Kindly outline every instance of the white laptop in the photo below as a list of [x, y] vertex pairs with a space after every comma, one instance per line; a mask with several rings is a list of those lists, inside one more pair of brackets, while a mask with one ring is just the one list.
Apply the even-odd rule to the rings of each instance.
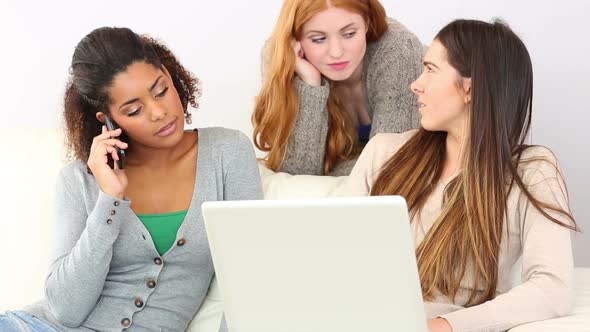
[[383, 331], [426, 332], [427, 328], [406, 204], [404, 199], [398, 196], [334, 198], [302, 200], [226, 201], [204, 203], [202, 209], [227, 321], [230, 332], [312, 332]]

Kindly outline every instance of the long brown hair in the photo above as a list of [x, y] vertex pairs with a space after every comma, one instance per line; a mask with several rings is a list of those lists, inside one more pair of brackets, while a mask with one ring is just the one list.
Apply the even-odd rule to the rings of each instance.
[[[461, 281], [468, 271], [474, 273], [473, 288], [466, 305], [480, 304], [495, 297], [498, 280], [498, 262], [505, 217], [507, 213], [507, 197], [515, 183], [535, 208], [551, 221], [573, 230], [579, 230], [568, 207], [552, 206], [536, 199], [528, 190], [517, 170], [519, 164], [531, 161], [521, 159], [522, 154], [529, 146], [524, 144], [531, 122], [532, 108], [533, 74], [530, 56], [524, 44], [508, 26], [499, 21], [488, 23], [471, 20], [457, 20], [444, 27], [435, 38], [445, 47], [447, 59], [463, 78], [472, 78], [472, 98], [469, 131], [460, 174], [446, 186], [441, 214], [416, 250], [420, 278], [425, 299], [431, 299], [439, 292], [454, 300]], [[421, 129], [384, 165], [370, 195], [401, 195], [406, 199], [412, 216], [419, 215], [428, 197], [434, 190], [441, 176], [445, 154], [446, 132], [431, 132]], [[549, 215], [550, 210], [561, 213], [570, 219], [571, 223], [565, 223]], [[550, 163], [559, 171], [553, 161], [542, 159]], [[484, 289], [478, 297], [477, 289]]]
[[[257, 148], [268, 153], [264, 160], [269, 168], [276, 172], [280, 169], [287, 149], [287, 145], [296, 120], [299, 107], [298, 97], [293, 84], [296, 58], [291, 45], [292, 37], [300, 41], [303, 25], [315, 15], [331, 6], [343, 8], [362, 16], [368, 25], [367, 42], [378, 40], [387, 30], [387, 24], [385, 10], [378, 0], [285, 0], [269, 44], [270, 60], [261, 92], [256, 99], [255, 107], [252, 118], [254, 129], [254, 142]], [[343, 106], [337, 93], [330, 93], [327, 104], [329, 120], [329, 125], [324, 166], [324, 170], [326, 174], [330, 172], [338, 160], [346, 159], [353, 154], [356, 141], [356, 132], [347, 113], [342, 111]], [[333, 82], [330, 82], [332, 92]]]

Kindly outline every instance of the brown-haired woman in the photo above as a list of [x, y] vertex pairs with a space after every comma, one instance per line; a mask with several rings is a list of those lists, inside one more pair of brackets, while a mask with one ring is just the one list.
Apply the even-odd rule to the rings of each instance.
[[[430, 331], [503, 331], [520, 324], [567, 315], [571, 310], [573, 264], [570, 231], [578, 229], [570, 210], [563, 177], [554, 155], [545, 147], [524, 144], [531, 122], [533, 74], [530, 56], [523, 42], [502, 22], [487, 23], [473, 20], [456, 20], [439, 32], [424, 58], [422, 74], [410, 87], [418, 97], [422, 128], [401, 134], [380, 134], [370, 141], [355, 166], [344, 191], [349, 195], [402, 195], [407, 201], [410, 212], [419, 272], [424, 298], [427, 302]], [[510, 272], [522, 258], [522, 284], [513, 288]]]
[[378, 0], [286, 0], [270, 40], [264, 51], [264, 82], [253, 112], [254, 142], [260, 150], [268, 152], [265, 161], [269, 169], [296, 174], [329, 175], [348, 175], [359, 153], [371, 136], [382, 132], [403, 132], [418, 126], [418, 116], [414, 113], [416, 98], [406, 87], [420, 74], [423, 47], [415, 35], [398, 22], [387, 18], [383, 7]]
[[[190, 122], [189, 105], [197, 106], [198, 80], [180, 64], [170, 50], [156, 40], [136, 34], [129, 29], [104, 27], [93, 31], [81, 40], [75, 49], [71, 64], [71, 80], [66, 90], [64, 114], [68, 147], [75, 160], [63, 168], [58, 178], [56, 200], [56, 240], [46, 284], [46, 300], [26, 310], [0, 315], [1, 331], [127, 331], [184, 331], [202, 303], [213, 279], [214, 271], [200, 207], [204, 201], [262, 199], [262, 193], [256, 160], [250, 140], [240, 132], [221, 128], [184, 129], [184, 122]], [[109, 130], [103, 125], [108, 117], [121, 128]], [[126, 151], [123, 164], [116, 148]]]

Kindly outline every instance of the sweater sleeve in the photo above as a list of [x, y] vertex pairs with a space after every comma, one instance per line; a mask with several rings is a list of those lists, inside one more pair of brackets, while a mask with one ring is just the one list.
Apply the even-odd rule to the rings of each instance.
[[[519, 222], [522, 246], [522, 284], [488, 302], [441, 316], [449, 322], [454, 332], [479, 331], [503, 331], [524, 323], [555, 318], [569, 314], [572, 308], [573, 288], [573, 259], [570, 235], [570, 230], [553, 222], [541, 214], [521, 192], [519, 211], [520, 218]], [[564, 185], [554, 166], [536, 168], [523, 177], [529, 191], [538, 201], [569, 211]], [[566, 215], [555, 212], [548, 212], [551, 216], [566, 224], [572, 224]]]
[[328, 118], [327, 103], [329, 92], [329, 85], [324, 81], [322, 85], [318, 87], [313, 87], [302, 81], [299, 77], [295, 76], [293, 82], [296, 92], [299, 97], [299, 108], [295, 124], [289, 140], [287, 150], [280, 171], [296, 175], [306, 174], [307, 175], [323, 175], [324, 162], [328, 129]]
[[63, 169], [57, 180], [56, 207], [56, 220], [55, 243], [45, 287], [46, 295], [50, 307], [55, 317], [63, 326], [76, 327], [81, 325], [96, 304], [102, 291], [111, 260], [113, 251], [112, 247], [119, 234], [120, 226], [132, 213], [129, 201], [118, 199], [100, 191], [95, 205], [88, 214], [82, 190], [82, 172], [71, 165]]
[[261, 200], [263, 197], [261, 181], [255, 154], [250, 140], [242, 133], [238, 131], [234, 131], [235, 135], [235, 140], [233, 145], [228, 152], [228, 165], [224, 177], [224, 200]]
[[[322, 86], [316, 87], [311, 86], [302, 81], [296, 74], [293, 79], [293, 85], [298, 96], [299, 100], [299, 108], [295, 124], [289, 140], [286, 152], [281, 166], [280, 171], [295, 175], [307, 174], [308, 175], [323, 175], [324, 159], [328, 128], [328, 118], [327, 103], [329, 92], [329, 87], [327, 82], [323, 81]], [[270, 39], [264, 43], [261, 53], [261, 75], [263, 82], [266, 76], [271, 57], [270, 46]]]
[[359, 156], [350, 174], [341, 186], [336, 189], [335, 194], [337, 196], [359, 196], [357, 197], [369, 196], [372, 183], [372, 175], [375, 167], [373, 163], [376, 146], [375, 142], [379, 139], [379, 135], [369, 141]]
[[399, 134], [385, 134], [387, 133], [378, 134], [369, 141], [361, 153], [350, 174], [342, 185], [335, 190], [335, 195], [340, 196], [369, 196], [373, 186], [380, 173], [381, 169], [396, 152], [417, 132], [413, 130]]
[[418, 128], [420, 119], [417, 110], [417, 99], [410, 89], [411, 83], [418, 78], [422, 70], [422, 60], [424, 48], [416, 36], [399, 23], [395, 22], [389, 24], [389, 30], [379, 41], [367, 67], [367, 98], [372, 114], [372, 122], [371, 137], [378, 133], [399, 133]]

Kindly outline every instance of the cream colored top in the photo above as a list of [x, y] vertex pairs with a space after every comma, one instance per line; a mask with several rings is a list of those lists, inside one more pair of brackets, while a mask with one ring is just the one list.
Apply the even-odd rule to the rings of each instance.
[[[461, 283], [462, 287], [454, 300], [440, 294], [433, 302], [425, 302], [427, 318], [445, 317], [455, 332], [472, 331], [503, 331], [524, 323], [568, 315], [572, 309], [573, 271], [573, 261], [570, 234], [570, 230], [556, 224], [545, 217], [531, 204], [516, 185], [508, 196], [508, 213], [500, 250], [498, 284], [495, 298], [480, 305], [464, 307], [472, 290], [472, 275], [467, 275]], [[416, 131], [397, 134], [377, 134], [365, 147], [350, 175], [338, 194], [349, 196], [368, 196], [381, 168]], [[533, 161], [520, 165], [519, 171], [530, 192], [540, 201], [560, 206], [568, 212], [568, 204], [563, 182], [558, 174], [557, 162], [553, 154], [546, 147], [531, 147], [523, 152], [523, 159], [542, 157], [548, 161]], [[414, 217], [411, 222], [416, 247], [420, 244], [441, 211], [444, 188], [450, 179], [440, 183], [428, 199], [421, 214]], [[566, 216], [554, 213], [549, 213], [565, 223], [570, 223]]]

